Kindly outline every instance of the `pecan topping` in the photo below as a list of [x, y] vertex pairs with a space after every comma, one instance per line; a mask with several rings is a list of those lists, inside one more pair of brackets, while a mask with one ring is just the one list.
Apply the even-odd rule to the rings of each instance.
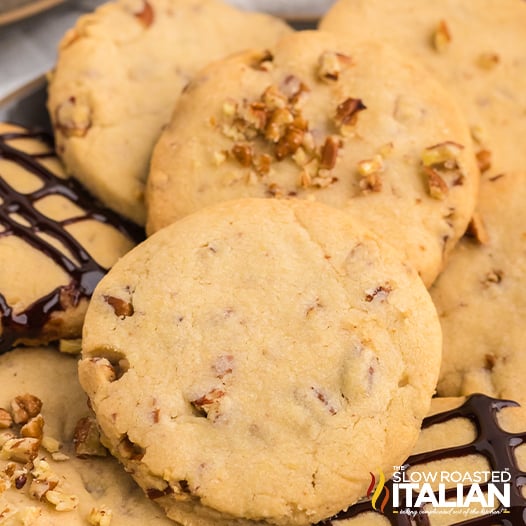
[[103, 297], [106, 302], [112, 307], [114, 311], [116, 316], [119, 316], [122, 320], [126, 317], [132, 316], [134, 313], [134, 309], [131, 303], [119, 298], [112, 296], [104, 295]]
[[478, 167], [481, 173], [483, 173], [491, 168], [491, 158], [492, 156], [490, 151], [485, 149], [477, 151], [476, 156]]
[[444, 20], [440, 20], [435, 30], [433, 37], [433, 44], [436, 51], [440, 52], [444, 52], [449, 46], [451, 42], [452, 38], [449, 28], [447, 24]]
[[446, 181], [446, 177], [450, 177], [452, 186], [463, 184], [464, 174], [459, 165], [458, 159], [463, 149], [463, 146], [452, 141], [446, 141], [424, 149], [422, 153], [422, 162], [425, 173], [427, 177], [428, 187], [430, 196], [436, 199], [443, 199], [449, 194], [449, 187]]
[[0, 408], [0, 429], [7, 429], [11, 427], [13, 423], [13, 421], [10, 413], [6, 410], [2, 408]]
[[430, 196], [435, 199], [441, 200], [445, 199], [449, 192], [448, 186], [442, 177], [439, 172], [429, 167], [425, 166], [424, 170], [427, 176], [428, 188]]
[[104, 506], [97, 508], [92, 508], [88, 516], [88, 522], [93, 526], [110, 526], [112, 518], [112, 511]]
[[382, 183], [381, 174], [384, 170], [383, 158], [379, 155], [375, 155], [374, 158], [362, 160], [358, 162], [358, 172], [361, 178], [359, 182], [360, 187], [364, 193], [375, 192], [381, 191], [382, 187]]
[[243, 166], [251, 166], [253, 159], [253, 151], [251, 145], [246, 143], [241, 144], [235, 144], [231, 151], [233, 155], [239, 163]]
[[272, 63], [274, 58], [271, 52], [267, 50], [253, 57], [250, 64], [249, 63], [250, 67], [256, 70], [263, 71], [269, 71], [272, 67]]
[[42, 401], [37, 397], [31, 394], [26, 393], [26, 394], [18, 396], [11, 402], [12, 413], [14, 422], [18, 424], [24, 424], [28, 422], [30, 418], [36, 417], [40, 413], [42, 406]]
[[348, 66], [351, 65], [352, 61], [351, 57], [337, 52], [330, 51], [326, 51], [318, 58], [318, 76], [322, 81], [329, 82], [337, 81], [344, 65]]
[[335, 167], [339, 149], [341, 145], [341, 141], [334, 137], [331, 136], [327, 137], [323, 146], [322, 145], [321, 153], [320, 168], [323, 169], [331, 170]]
[[36, 438], [26, 437], [21, 438], [13, 438], [6, 441], [2, 447], [2, 454], [6, 457], [17, 462], [26, 463], [33, 461], [37, 457], [40, 444], [40, 440]]
[[154, 20], [154, 11], [150, 3], [146, 0], [143, 0], [143, 7], [141, 11], [133, 13], [134, 15], [139, 22], [146, 28], [150, 27]]
[[212, 408], [217, 405], [219, 400], [225, 395], [225, 391], [221, 389], [215, 388], [211, 390], [211, 391], [195, 400], [190, 401], [191, 404], [201, 416], [207, 416]]
[[92, 417], [84, 417], [78, 421], [74, 431], [73, 443], [77, 457], [83, 458], [91, 456], [106, 456], [107, 452], [100, 440], [100, 434], [98, 426], [95, 419]]
[[26, 437], [36, 438], [41, 440], [43, 436], [44, 420], [41, 414], [38, 415], [30, 419], [27, 423], [23, 425], [20, 431], [21, 436]]
[[361, 99], [353, 98], [349, 97], [337, 106], [336, 113], [336, 124], [341, 127], [353, 125], [356, 123], [357, 117], [358, 112], [365, 110], [366, 108]]

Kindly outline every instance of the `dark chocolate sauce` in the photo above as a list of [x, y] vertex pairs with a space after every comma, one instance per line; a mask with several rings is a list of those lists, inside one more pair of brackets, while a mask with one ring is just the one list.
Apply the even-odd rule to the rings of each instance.
[[[421, 427], [425, 428], [460, 417], [470, 419], [478, 431], [476, 438], [469, 444], [427, 452], [409, 457], [404, 467], [407, 468], [445, 459], [462, 457], [474, 454], [485, 455], [492, 470], [501, 472], [508, 471], [511, 476], [510, 508], [504, 509], [500, 506], [491, 514], [480, 515], [463, 521], [451, 524], [451, 526], [526, 526], [526, 500], [521, 493], [521, 487], [526, 485], [526, 472], [520, 470], [516, 462], [514, 449], [526, 440], [526, 432], [518, 433], [509, 433], [500, 428], [497, 418], [497, 413], [504, 408], [518, 406], [516, 402], [494, 399], [478, 393], [469, 397], [460, 407], [425, 418]], [[431, 524], [429, 517], [422, 509], [394, 509], [389, 503], [382, 512], [374, 509], [371, 500], [364, 499], [333, 517], [317, 524], [320, 526], [336, 525], [340, 521], [356, 517], [367, 512], [379, 513], [394, 526], [427, 526]], [[456, 493], [456, 488], [446, 492], [446, 497], [453, 497]], [[384, 485], [392, 493], [392, 480]], [[495, 484], [501, 491], [503, 483], [496, 482]], [[469, 486], [464, 486], [464, 494], [469, 490]]]
[[[24, 312], [16, 313], [0, 292], [0, 310], [2, 329], [0, 337], [0, 353], [6, 352], [20, 339], [31, 339], [37, 337], [53, 312], [63, 310], [67, 304], [75, 305], [84, 297], [89, 298], [97, 284], [107, 270], [96, 262], [91, 256], [64, 227], [74, 223], [90, 219], [110, 225], [137, 243], [145, 237], [140, 228], [100, 205], [73, 179], [60, 179], [45, 167], [40, 161], [55, 156], [51, 139], [45, 132], [21, 130], [0, 134], [0, 157], [15, 163], [38, 178], [43, 185], [37, 190], [26, 194], [18, 192], [5, 181], [0, 171], [0, 223], [4, 230], [0, 232], [0, 237], [15, 235], [49, 257], [70, 276], [70, 281], [67, 286], [58, 287], [32, 304]], [[38, 200], [51, 195], [59, 195], [65, 197], [84, 211], [81, 215], [61, 221], [54, 221], [35, 209], [34, 204]], [[17, 139], [36, 139], [49, 146], [49, 151], [39, 154], [28, 154], [8, 144]], [[71, 258], [53, 246], [38, 234], [45, 234], [57, 240], [73, 257]], [[13, 218], [13, 214], [23, 217], [28, 225], [20, 223]]]

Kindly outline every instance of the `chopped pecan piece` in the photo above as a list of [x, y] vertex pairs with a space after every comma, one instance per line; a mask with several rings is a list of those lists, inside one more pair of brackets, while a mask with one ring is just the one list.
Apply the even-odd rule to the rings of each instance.
[[45, 499], [54, 506], [57, 511], [71, 511], [76, 509], [79, 502], [79, 498], [75, 495], [68, 495], [60, 491], [56, 490], [48, 490], [45, 494]]
[[27, 393], [16, 397], [11, 403], [12, 414], [14, 422], [18, 424], [23, 424], [29, 421], [29, 419], [36, 416], [40, 413], [42, 406], [42, 401], [37, 397], [31, 394]]
[[445, 141], [426, 148], [422, 151], [422, 162], [424, 166], [437, 166], [441, 165], [450, 170], [458, 167], [458, 158], [464, 147], [460, 144], [450, 141]]
[[265, 129], [265, 138], [275, 143], [284, 137], [287, 132], [289, 126], [294, 120], [294, 116], [289, 108], [277, 108], [272, 113]]
[[215, 388], [209, 392], [194, 400], [190, 400], [190, 404], [195, 408], [199, 415], [207, 417], [212, 407], [217, 404], [220, 399], [225, 395], [225, 391], [221, 389]]
[[293, 125], [286, 127], [286, 132], [280, 139], [276, 145], [275, 150], [276, 159], [281, 160], [288, 156], [293, 155], [298, 149], [302, 145], [305, 132], [302, 128]]
[[134, 313], [134, 309], [132, 303], [116, 297], [107, 295], [102, 296], [106, 302], [112, 307], [116, 316], [119, 316], [122, 320], [126, 317], [132, 316]]
[[326, 139], [324, 144], [321, 149], [320, 169], [324, 169], [331, 170], [335, 167], [338, 155], [339, 149], [341, 146], [341, 141], [335, 137], [329, 135]]
[[379, 172], [374, 172], [362, 177], [359, 182], [359, 186], [363, 193], [367, 194], [371, 192], [381, 192], [383, 185], [382, 179]]
[[143, 4], [142, 8], [139, 12], [135, 12], [134, 15], [139, 22], [146, 28], [150, 27], [154, 21], [154, 11], [152, 6], [147, 0], [143, 0]]
[[449, 28], [445, 20], [440, 20], [438, 23], [433, 35], [433, 43], [435, 50], [439, 52], [443, 52], [447, 49], [451, 42], [452, 38]]
[[251, 68], [261, 71], [269, 71], [272, 67], [272, 63], [274, 58], [271, 52], [266, 50], [254, 56], [249, 64]]
[[251, 166], [253, 159], [253, 149], [251, 145], [247, 143], [239, 143], [234, 145], [232, 149], [232, 153], [235, 159], [243, 166]]
[[23, 425], [20, 431], [21, 436], [26, 437], [36, 438], [42, 440], [43, 435], [44, 423], [44, 419], [40, 413], [38, 415], [30, 419], [27, 423]]
[[318, 76], [322, 81], [329, 82], [337, 81], [342, 70], [342, 65], [350, 65], [352, 61], [351, 57], [334, 51], [326, 51], [320, 55], [318, 62]]
[[23, 463], [31, 462], [37, 457], [40, 445], [40, 440], [36, 438], [26, 437], [21, 438], [13, 438], [8, 440], [2, 445], [1, 455], [8, 459]]
[[98, 426], [95, 419], [91, 417], [85, 417], [79, 420], [75, 428], [73, 440], [76, 455], [81, 458], [92, 456], [106, 456], [107, 452], [100, 440], [100, 434]]
[[429, 167], [424, 166], [424, 170], [427, 176], [428, 188], [430, 196], [435, 199], [442, 200], [448, 195], [449, 189], [446, 183], [440, 174], [435, 170]]
[[358, 112], [365, 110], [366, 108], [361, 99], [349, 97], [337, 106], [336, 110], [336, 114], [335, 121], [338, 126], [342, 127], [351, 126], [356, 123], [357, 117]]
[[6, 410], [2, 408], [0, 408], [0, 429], [7, 429], [11, 427], [13, 423], [13, 420], [11, 414]]
[[483, 173], [491, 168], [491, 158], [492, 156], [490, 151], [485, 149], [481, 149], [476, 153], [476, 157], [479, 169], [481, 173]]
[[108, 507], [102, 506], [98, 508], [92, 508], [88, 516], [88, 521], [91, 525], [96, 526], [110, 526], [112, 518], [112, 512]]

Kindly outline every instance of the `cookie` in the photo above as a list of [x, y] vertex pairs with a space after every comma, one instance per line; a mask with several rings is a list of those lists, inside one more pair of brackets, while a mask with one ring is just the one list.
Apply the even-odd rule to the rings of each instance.
[[452, 92], [464, 111], [476, 142], [477, 156], [482, 170], [493, 176], [524, 167], [526, 163], [526, 154], [523, 148], [517, 148], [516, 139], [526, 135], [526, 34], [526, 3], [519, 0], [480, 0], [459, 2], [454, 0], [441, 0], [423, 3], [418, 0], [405, 0], [394, 2], [387, 0], [339, 0], [325, 16], [320, 25], [323, 29], [355, 38], [378, 38], [414, 55]]
[[482, 392], [491, 396], [514, 399], [526, 405], [526, 396], [522, 384], [522, 379], [526, 373], [523, 357], [523, 329], [526, 312], [526, 301], [522, 292], [526, 283], [526, 265], [525, 261], [526, 241], [526, 212], [523, 204], [526, 198], [526, 171], [489, 177], [485, 174], [482, 180], [479, 204], [479, 215], [474, 225], [475, 238], [464, 238], [454, 251], [445, 270], [432, 289], [431, 293], [439, 314], [444, 335], [444, 358], [440, 374], [439, 391], [442, 395], [449, 396]]
[[147, 187], [148, 218], [147, 231], [151, 233], [195, 210], [221, 200], [244, 197], [296, 197], [319, 201], [346, 210], [401, 250], [429, 286], [440, 270], [444, 258], [464, 231], [472, 214], [478, 182], [478, 172], [467, 126], [449, 94], [415, 64], [380, 43], [353, 44], [326, 33], [304, 31], [283, 38], [271, 53], [248, 52], [212, 65], [199, 74], [181, 98], [170, 125], [165, 129], [155, 149]]
[[430, 415], [424, 419], [423, 428], [414, 452], [387, 483], [372, 472], [369, 497], [321, 524], [327, 526], [368, 525], [372, 526], [389, 524], [400, 525], [419, 524], [433, 526], [446, 526], [467, 525], [474, 526], [503, 525], [524, 526], [526, 522], [526, 500], [523, 489], [526, 471], [526, 411], [515, 402], [491, 398], [480, 393], [466, 398], [437, 398], [433, 400]]
[[50, 79], [48, 108], [54, 126], [58, 152], [70, 173], [80, 181], [105, 204], [137, 223], [145, 224], [143, 190], [152, 148], [162, 128], [169, 120], [172, 109], [181, 92], [195, 72], [209, 61], [248, 47], [271, 45], [277, 38], [291, 30], [284, 22], [268, 15], [240, 11], [218, 0], [119, 0], [104, 5], [91, 14], [81, 17], [74, 28], [66, 34], [61, 43], [56, 67]]
[[222, 203], [192, 214], [156, 233], [121, 259], [99, 284], [88, 309], [83, 336], [83, 357], [79, 366], [80, 381], [89, 396], [107, 443], [147, 493], [157, 495], [171, 518], [185, 525], [244, 524], [249, 520], [275, 524], [307, 524], [328, 517], [362, 495], [368, 483], [369, 471], [381, 465], [386, 471], [409, 454], [433, 393], [440, 360], [441, 338], [437, 317], [428, 293], [413, 268], [400, 262], [397, 253], [342, 211], [303, 200], [247, 199]]
[[53, 147], [46, 135], [9, 124], [0, 125], [0, 354], [19, 344], [36, 344], [62, 339], [80, 338], [83, 319], [89, 298], [96, 284], [114, 262], [132, 247], [140, 237], [139, 229], [98, 205], [77, 183], [65, 177], [63, 169], [53, 152]]
[[150, 523], [160, 526], [174, 525], [164, 515], [163, 511], [146, 497], [132, 479], [104, 449], [98, 441], [95, 421], [88, 408], [85, 394], [80, 387], [77, 377], [77, 359], [48, 348], [30, 348], [15, 350], [0, 356], [0, 384], [2, 388], [0, 399], [1, 442], [0, 465], [0, 521], [3, 525], [54, 526], [106, 526], [141, 526]]

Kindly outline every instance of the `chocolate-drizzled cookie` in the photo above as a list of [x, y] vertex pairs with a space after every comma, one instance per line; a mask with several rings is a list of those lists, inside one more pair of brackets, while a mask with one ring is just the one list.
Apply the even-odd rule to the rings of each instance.
[[4, 352], [19, 344], [34, 344], [79, 337], [88, 300], [95, 286], [111, 265], [134, 245], [141, 235], [139, 230], [100, 206], [74, 181], [65, 177], [64, 172], [53, 151], [52, 143], [44, 133], [30, 131], [14, 125], [0, 124], [0, 352]]
[[[526, 412], [513, 401], [496, 399], [480, 394], [474, 394], [462, 402], [455, 398], [433, 399], [432, 414], [423, 421], [421, 437], [415, 452], [385, 486], [375, 495], [371, 489], [367, 498], [341, 512], [331, 519], [318, 524], [318, 526], [338, 526], [362, 524], [367, 517], [369, 525], [386, 524], [385, 519], [393, 526], [434, 526], [438, 525], [459, 526], [526, 526], [526, 499], [521, 491], [526, 482], [524, 442], [526, 438]], [[393, 496], [395, 492], [401, 493], [400, 502], [405, 503], [405, 494], [393, 487], [401, 482], [413, 482], [425, 475], [437, 484], [443, 479], [450, 478], [442, 494], [457, 506], [446, 507], [442, 505], [439, 487], [433, 487], [435, 497], [441, 507], [393, 507]], [[461, 509], [459, 498], [465, 505], [468, 495], [475, 495], [477, 485], [487, 497], [491, 487], [505, 497], [501, 500], [495, 499], [493, 509], [482, 509], [475, 505], [479, 496], [472, 497], [472, 503]], [[412, 502], [417, 502], [419, 488], [414, 488]], [[457, 481], [462, 479], [462, 490], [457, 490]]]

